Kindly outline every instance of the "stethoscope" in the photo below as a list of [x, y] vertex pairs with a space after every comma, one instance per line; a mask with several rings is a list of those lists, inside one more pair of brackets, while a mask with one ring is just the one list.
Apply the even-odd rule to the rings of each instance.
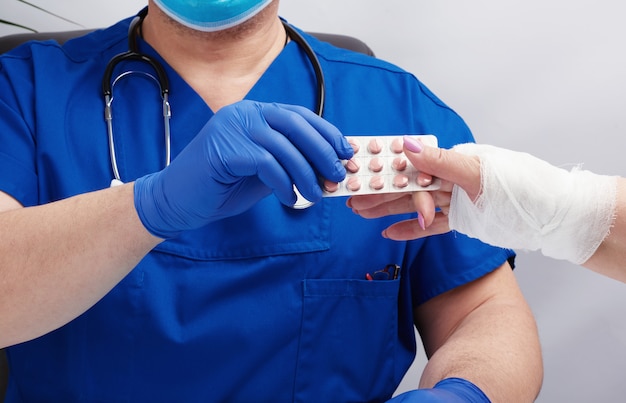
[[[132, 21], [129, 28], [128, 42], [129, 50], [113, 57], [106, 66], [102, 81], [102, 88], [105, 104], [105, 118], [107, 126], [108, 141], [111, 166], [114, 178], [111, 182], [111, 186], [123, 184], [118, 167], [116, 155], [112, 121], [113, 87], [122, 79], [134, 74], [138, 74], [153, 80], [159, 86], [162, 100], [163, 120], [164, 118], [165, 167], [171, 163], [171, 134], [170, 130], [171, 108], [169, 101], [169, 81], [162, 65], [155, 59], [139, 52], [137, 40], [141, 25], [149, 10], [145, 6]], [[322, 117], [325, 103], [325, 82], [320, 62], [312, 49], [303, 36], [283, 20], [283, 25], [288, 37], [299, 45], [306, 53], [314, 70], [317, 82], [316, 90], [317, 92], [316, 113]], [[113, 79], [113, 70], [121, 62], [130, 60], [142, 62], [151, 66], [156, 75], [141, 71], [133, 70], [123, 72]]]

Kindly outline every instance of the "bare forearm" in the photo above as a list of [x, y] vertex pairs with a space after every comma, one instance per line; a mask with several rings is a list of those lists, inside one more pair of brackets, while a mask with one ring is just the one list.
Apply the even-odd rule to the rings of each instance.
[[[447, 298], [446, 305], [454, 306], [462, 310], [464, 306], [476, 306], [452, 326], [445, 323], [451, 315], [444, 311], [439, 311], [439, 316], [429, 318], [418, 324], [422, 331], [426, 351], [431, 356], [420, 381], [420, 388], [431, 387], [442, 379], [453, 377], [463, 378], [475, 384], [494, 402], [533, 402], [538, 393], [542, 382], [543, 373], [541, 354], [536, 326], [532, 314], [518, 290], [510, 286], [510, 277], [514, 275], [508, 265], [482, 279], [477, 280], [478, 284], [463, 287], [476, 287], [475, 297], [484, 293], [479, 290], [501, 285], [505, 293], [492, 296], [476, 304], [472, 297], [468, 297], [465, 290], [453, 290]], [[435, 306], [425, 306], [421, 309], [438, 308], [439, 302], [434, 300]]]
[[143, 256], [160, 241], [144, 229], [134, 210], [132, 184], [104, 191], [91, 193], [42, 206], [12, 210], [0, 213], [0, 327], [0, 347], [17, 343], [36, 337], [61, 326], [87, 310], [128, 274]]
[[[494, 402], [531, 402], [535, 400], [540, 388], [542, 376], [542, 368], [538, 345], [535, 339], [528, 339], [524, 336], [530, 332], [534, 332], [532, 320], [522, 320], [527, 314], [509, 306], [496, 306], [484, 307], [473, 313], [466, 323], [462, 324], [444, 345], [429, 360], [420, 382], [420, 387], [431, 387], [443, 378], [458, 377], [469, 380], [476, 385]], [[494, 327], [494, 321], [498, 322]]]

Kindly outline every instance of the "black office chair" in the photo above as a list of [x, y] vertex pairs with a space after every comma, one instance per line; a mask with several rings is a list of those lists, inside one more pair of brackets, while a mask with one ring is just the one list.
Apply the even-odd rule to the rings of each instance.
[[[42, 40], [53, 39], [62, 44], [69, 39], [83, 35], [93, 31], [89, 29], [84, 30], [62, 31], [56, 32], [24, 33], [8, 35], [0, 38], [0, 54], [4, 53], [25, 42], [31, 40]], [[362, 41], [353, 37], [345, 35], [324, 33], [310, 32], [310, 34], [323, 41], [331, 43], [338, 47], [373, 56], [374, 54], [370, 47]]]
[[[69, 39], [83, 35], [93, 31], [92, 30], [81, 30], [34, 33], [25, 33], [8, 35], [0, 38], [0, 54], [4, 53], [29, 40], [44, 40], [53, 39], [62, 44]], [[368, 55], [374, 56], [372, 49], [362, 41], [356, 38], [345, 35], [324, 33], [310, 32], [310, 34], [323, 41], [328, 42], [336, 46]], [[0, 349], [0, 401], [4, 401], [8, 378], [8, 373], [9, 369], [6, 355], [3, 349]]]

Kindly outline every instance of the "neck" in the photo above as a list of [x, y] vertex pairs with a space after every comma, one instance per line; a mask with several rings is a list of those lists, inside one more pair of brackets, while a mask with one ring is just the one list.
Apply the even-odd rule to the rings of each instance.
[[156, 6], [150, 2], [148, 15], [143, 23], [142, 32], [144, 38], [192, 88], [196, 90], [214, 111], [225, 105], [241, 100], [281, 51], [284, 46], [286, 34], [277, 13], [278, 1], [276, 0], [254, 17], [238, 26], [215, 32], [200, 32], [181, 25], [168, 17]]

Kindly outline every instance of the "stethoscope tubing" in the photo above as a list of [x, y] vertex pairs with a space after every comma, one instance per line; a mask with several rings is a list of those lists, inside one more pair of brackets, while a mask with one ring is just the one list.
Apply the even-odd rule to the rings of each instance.
[[[171, 131], [170, 127], [171, 111], [171, 106], [169, 102], [169, 81], [164, 68], [158, 61], [149, 56], [139, 52], [137, 41], [141, 24], [148, 12], [148, 8], [144, 7], [131, 22], [128, 36], [129, 50], [114, 56], [106, 65], [102, 80], [102, 90], [105, 106], [104, 114], [107, 128], [108, 142], [111, 166], [114, 178], [111, 184], [121, 184], [122, 182], [117, 161], [113, 127], [113, 115], [112, 111], [113, 95], [113, 88], [118, 81], [135, 73], [142, 74], [155, 80], [160, 88], [164, 122], [165, 166], [169, 165], [171, 161]], [[316, 102], [315, 111], [319, 116], [323, 115], [325, 103], [325, 80], [320, 62], [312, 48], [299, 32], [283, 20], [283, 25], [287, 35], [303, 49], [310, 61], [316, 77]], [[122, 72], [113, 80], [114, 68], [124, 61], [136, 61], [150, 65], [156, 74], [156, 77], [148, 73], [137, 71], [130, 71]]]

